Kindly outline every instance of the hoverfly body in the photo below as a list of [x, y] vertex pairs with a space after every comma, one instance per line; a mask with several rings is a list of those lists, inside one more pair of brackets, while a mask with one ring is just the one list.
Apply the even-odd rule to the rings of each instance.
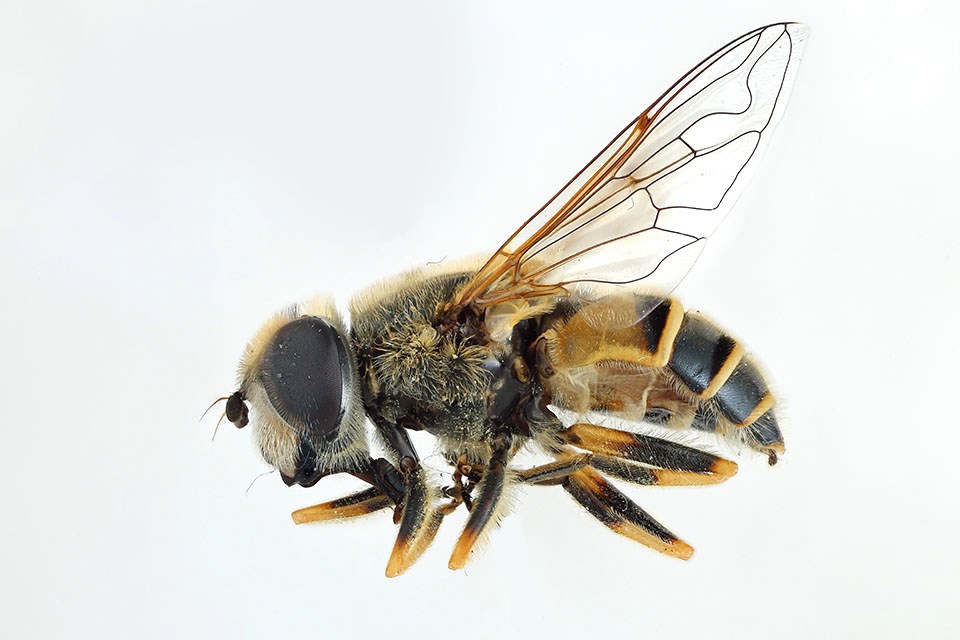
[[[753, 358], [724, 330], [669, 297], [737, 197], [783, 111], [808, 31], [801, 23], [779, 23], [756, 29], [730, 42], [688, 72], [633, 121], [483, 263], [424, 267], [373, 287], [351, 300], [349, 326], [330, 299], [317, 299], [288, 308], [266, 321], [242, 356], [238, 389], [226, 398], [226, 416], [237, 428], [252, 423], [262, 457], [291, 485], [311, 486], [327, 474], [348, 473], [371, 485], [366, 490], [293, 513], [295, 523], [347, 518], [392, 508], [399, 531], [385, 573], [395, 577], [409, 568], [430, 544], [445, 517], [463, 505], [470, 513], [448, 563], [451, 569], [463, 568], [480, 538], [500, 520], [505, 495], [517, 484], [558, 485], [609, 529], [671, 556], [688, 559], [694, 550], [615, 488], [606, 476], [641, 485], [703, 485], [723, 482], [738, 471], [735, 462], [670, 440], [583, 422], [564, 424], [559, 415], [607, 415], [624, 421], [711, 433], [765, 455], [772, 466], [785, 450], [772, 395]], [[450, 485], [441, 488], [425, 469], [407, 431], [423, 430], [433, 435], [452, 470]], [[551, 462], [522, 470], [510, 464], [517, 453], [529, 446], [549, 456]], [[385, 456], [371, 457], [367, 421]]]

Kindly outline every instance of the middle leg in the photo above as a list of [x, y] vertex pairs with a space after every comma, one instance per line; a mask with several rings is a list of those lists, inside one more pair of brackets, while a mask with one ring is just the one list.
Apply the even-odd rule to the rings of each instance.
[[465, 565], [472, 550], [481, 536], [491, 523], [497, 520], [497, 508], [501, 502], [507, 480], [506, 473], [507, 462], [513, 439], [509, 432], [501, 431], [494, 436], [492, 443], [493, 452], [489, 462], [484, 471], [479, 488], [479, 494], [474, 501], [467, 523], [456, 544], [449, 560], [448, 567], [453, 570], [462, 569]]

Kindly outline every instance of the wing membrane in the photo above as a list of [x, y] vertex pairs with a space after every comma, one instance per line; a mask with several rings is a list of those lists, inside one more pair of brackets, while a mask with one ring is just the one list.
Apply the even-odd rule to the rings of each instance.
[[667, 293], [680, 282], [701, 252], [705, 240], [728, 213], [759, 158], [784, 107], [808, 32], [804, 24], [780, 23], [756, 29], [725, 45], [685, 75], [621, 132], [599, 154], [517, 230], [459, 293], [454, 305], [486, 307], [512, 299], [569, 293], [571, 284], [641, 286]]

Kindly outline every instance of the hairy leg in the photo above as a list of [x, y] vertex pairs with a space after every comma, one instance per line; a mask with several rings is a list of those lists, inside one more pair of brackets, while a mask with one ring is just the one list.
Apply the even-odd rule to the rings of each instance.
[[693, 554], [693, 547], [678, 538], [627, 497], [610, 484], [596, 470], [585, 468], [570, 475], [564, 483], [563, 488], [593, 516], [613, 531], [667, 555], [687, 560]]
[[673, 486], [715, 484], [726, 480], [736, 474], [738, 468], [736, 463], [706, 452], [662, 439], [589, 424], [579, 423], [560, 432], [561, 439], [570, 445], [593, 452], [595, 456], [591, 464], [614, 476], [639, 484]]
[[504, 430], [493, 437], [493, 453], [483, 475], [479, 488], [479, 495], [475, 497], [468, 521], [455, 546], [448, 564], [450, 569], [456, 570], [464, 567], [472, 549], [488, 526], [495, 521], [496, 510], [501, 500], [505, 486], [507, 459], [512, 442], [512, 436]]

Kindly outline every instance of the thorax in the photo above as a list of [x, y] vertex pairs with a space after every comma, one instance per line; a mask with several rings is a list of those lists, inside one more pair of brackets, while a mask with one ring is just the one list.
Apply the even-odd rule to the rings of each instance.
[[496, 361], [498, 344], [472, 340], [466, 341], [438, 330], [435, 323], [440, 311], [458, 289], [469, 277], [468, 273], [432, 274], [428, 272], [414, 272], [360, 294], [352, 303], [352, 341], [357, 357], [365, 406], [372, 421], [399, 425], [411, 429], [423, 429], [440, 436], [462, 440], [482, 438], [485, 423], [487, 392], [492, 380], [491, 363]]

